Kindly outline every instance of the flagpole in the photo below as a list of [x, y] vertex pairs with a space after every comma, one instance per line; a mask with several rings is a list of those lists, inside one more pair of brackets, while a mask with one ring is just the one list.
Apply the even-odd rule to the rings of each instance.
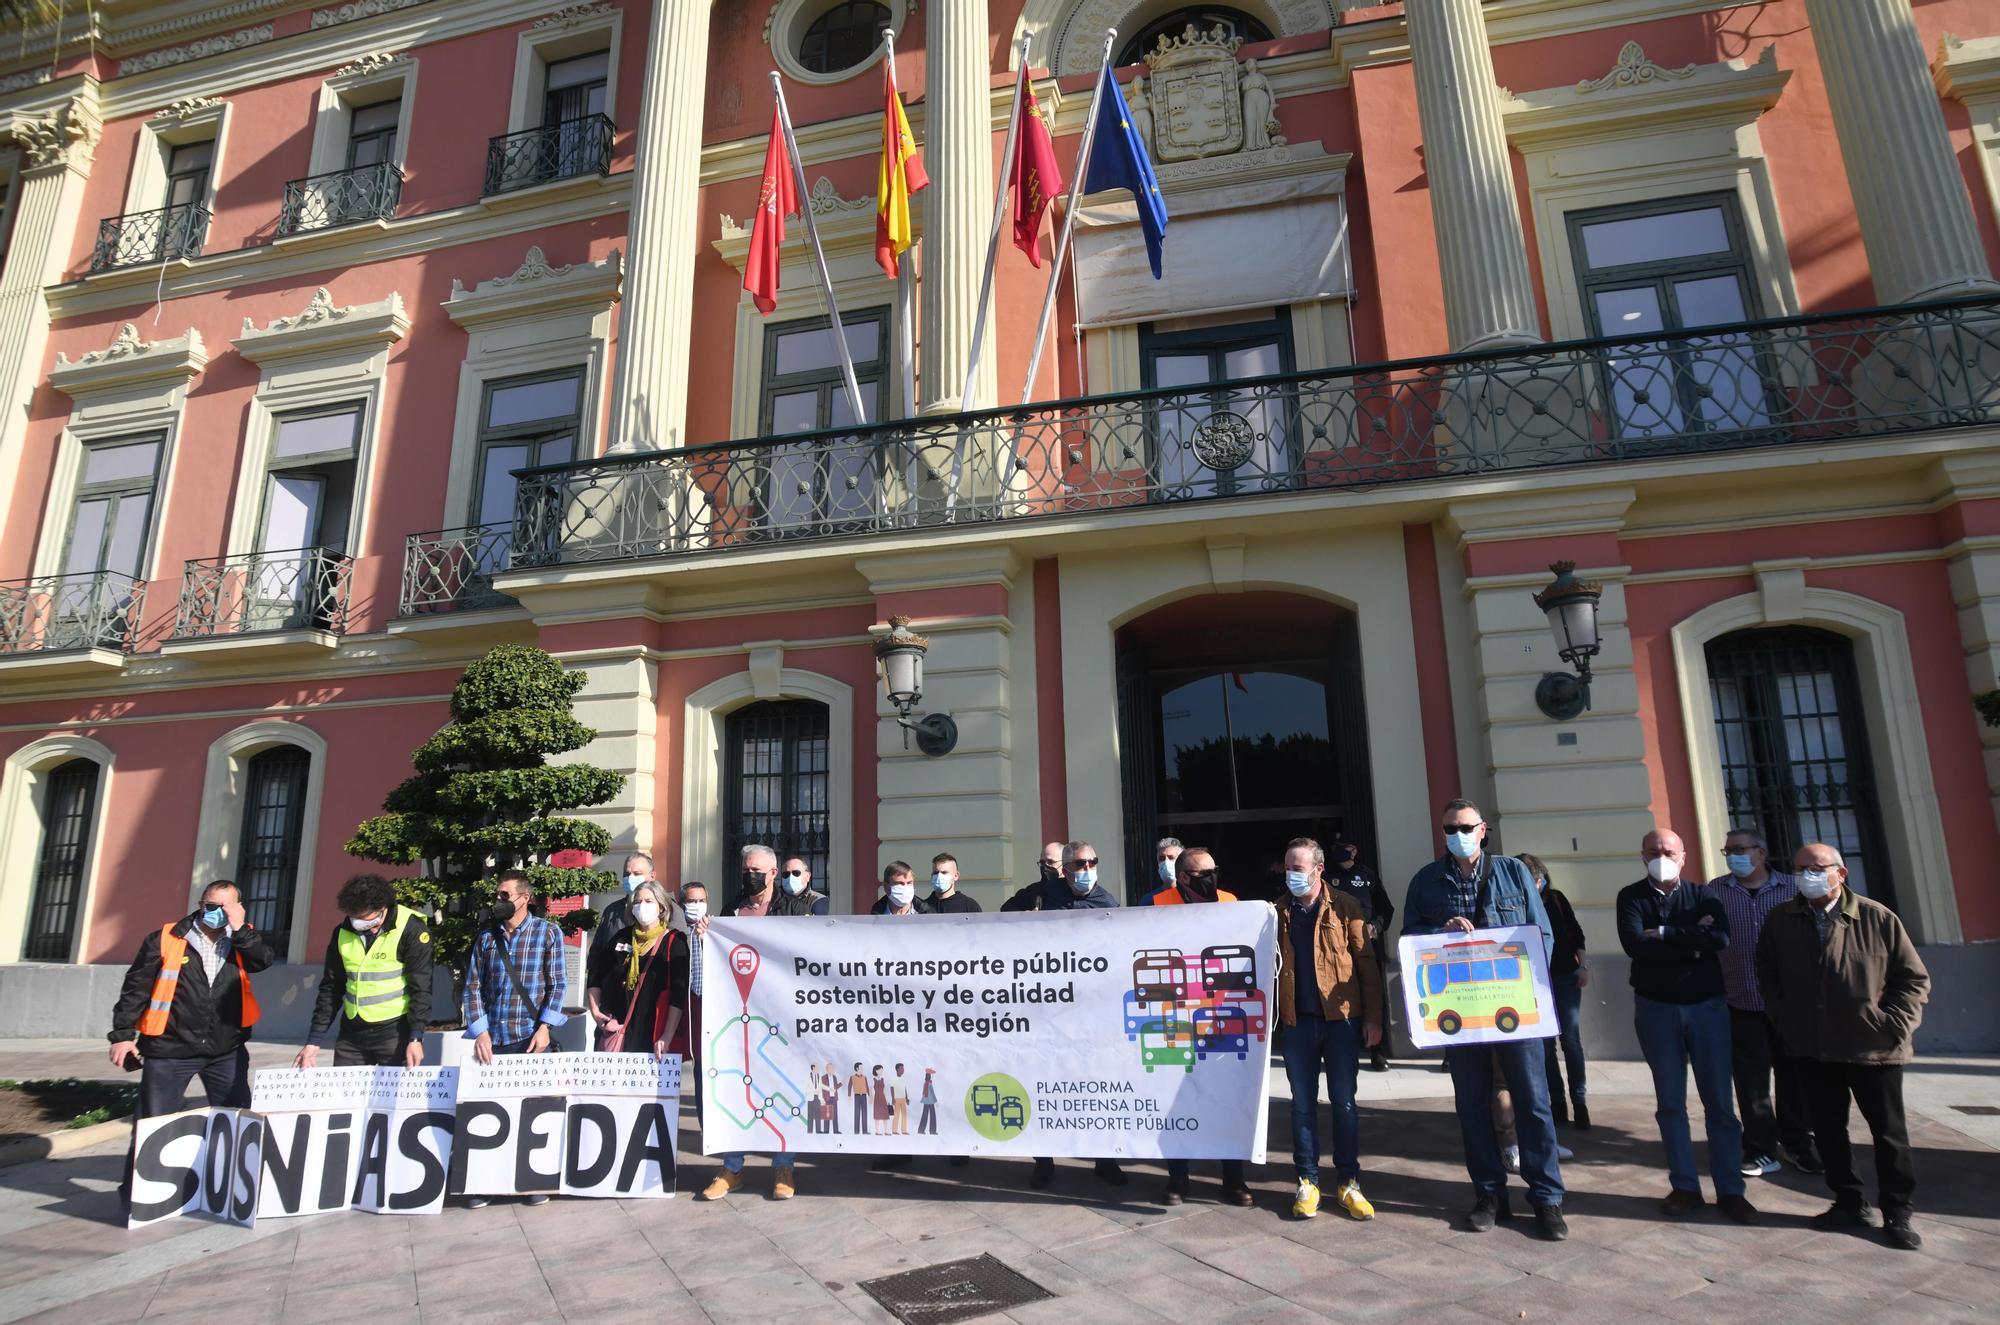
[[856, 426], [867, 425], [869, 419], [863, 405], [855, 370], [846, 340], [829, 271], [818, 233], [802, 163], [779, 72], [771, 71], [770, 78], [796, 182], [801, 211], [805, 221], [843, 370], [845, 385]]
[[1089, 115], [1066, 202], [1064, 225], [1054, 256], [1021, 401], [1025, 405], [1030, 401], [1055, 305], [1061, 277], [1072, 240], [1079, 198], [1088, 169], [1097, 129], [1099, 104], [1105, 83], [1117, 30], [1107, 29], [1102, 60], [1090, 106]]
[[1003, 151], [987, 251], [975, 318], [971, 352], [961, 397], [961, 412], [970, 412], [974, 407], [974, 392], [994, 282], [998, 251], [1005, 219], [1010, 175], [1014, 166], [1025, 88], [1030, 77], [1029, 54], [1033, 34], [1023, 33], [1019, 43], [1021, 75], [1017, 80]]

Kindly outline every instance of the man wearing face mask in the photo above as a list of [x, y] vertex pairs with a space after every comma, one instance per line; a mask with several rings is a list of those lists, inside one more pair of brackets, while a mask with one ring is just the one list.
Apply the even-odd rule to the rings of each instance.
[[[1191, 847], [1178, 851], [1175, 862], [1177, 869], [1175, 881], [1150, 895], [1144, 904], [1156, 906], [1181, 905], [1237, 901], [1236, 895], [1218, 887], [1218, 870], [1213, 856], [1205, 847]], [[1248, 1206], [1254, 1202], [1245, 1180], [1243, 1160], [1222, 1160], [1223, 1198], [1235, 1205]], [[1169, 1207], [1182, 1205], [1190, 1191], [1191, 1179], [1190, 1160], [1171, 1159], [1167, 1161], [1168, 1183], [1161, 1202]]]
[[1179, 839], [1172, 837], [1162, 837], [1156, 844], [1156, 856], [1157, 882], [1164, 887], [1171, 887], [1175, 882], [1178, 874], [1177, 863], [1185, 848]]
[[683, 909], [689, 928], [689, 970], [686, 1025], [689, 1039], [687, 1068], [683, 1075], [683, 1092], [691, 1095], [697, 1118], [701, 1108], [700, 1090], [704, 1077], [701, 1067], [704, 1049], [699, 1034], [703, 980], [703, 943], [708, 921], [708, 886], [699, 880], [687, 880], [681, 886]]
[[1660, 1209], [1672, 1218], [1691, 1215], [1703, 1205], [1686, 1104], [1686, 1084], [1690, 1065], [1704, 1109], [1711, 1172], [1718, 1210], [1738, 1223], [1757, 1223], [1758, 1214], [1744, 1196], [1742, 1130], [1731, 1101], [1730, 1027], [1719, 955], [1732, 943], [1728, 918], [1720, 900], [1711, 891], [1680, 881], [1686, 851], [1677, 833], [1663, 827], [1644, 836], [1641, 855], [1649, 876], [1622, 889], [1615, 903], [1620, 944], [1631, 959], [1630, 982], [1634, 992], [1636, 1034], [1654, 1080], [1657, 1121], [1668, 1159], [1671, 1188]]
[[1915, 1179], [1903, 1097], [1903, 1072], [1931, 985], [1928, 974], [1900, 919], [1886, 907], [1855, 892], [1840, 851], [1817, 842], [1801, 848], [1794, 860], [1799, 896], [1776, 909], [1766, 920], [1758, 945], [1756, 967], [1760, 992], [1785, 1052], [1798, 1060], [1833, 1205], [1812, 1220], [1819, 1230], [1845, 1230], [1874, 1226], [1848, 1138], [1850, 1098], [1866, 1120], [1873, 1140], [1884, 1235], [1891, 1246], [1905, 1250], [1920, 1249], [1923, 1240], [1911, 1224]]
[[268, 941], [247, 919], [238, 887], [231, 881], [208, 884], [194, 913], [147, 933], [125, 977], [109, 1035], [111, 1064], [130, 1070], [135, 1056], [143, 1069], [135, 1120], [180, 1111], [190, 1080], [199, 1075], [209, 1107], [250, 1107], [251, 1091], [247, 1042], [260, 1013], [249, 976], [268, 968], [275, 959]]
[[[741, 848], [742, 885], [730, 913], [741, 918], [793, 915], [826, 914], [826, 898], [808, 887], [810, 877], [802, 861], [795, 857], [788, 860], [785, 887], [777, 886], [777, 855], [771, 846], [753, 842]], [[746, 1155], [742, 1151], [723, 1154], [723, 1170], [700, 1192], [700, 1200], [721, 1200], [744, 1186]], [[790, 1200], [796, 1195], [795, 1155], [777, 1151], [770, 1156], [773, 1175], [772, 1200]]]
[[1723, 853], [1729, 872], [1709, 882], [1709, 891], [1721, 903], [1730, 923], [1731, 941], [1719, 958], [1731, 1025], [1731, 1062], [1737, 1105], [1744, 1129], [1744, 1177], [1766, 1176], [1781, 1170], [1780, 1147], [1794, 1166], [1813, 1174], [1821, 1171], [1797, 1067], [1783, 1052], [1759, 994], [1754, 959], [1763, 926], [1773, 910], [1799, 895], [1793, 877], [1770, 867], [1764, 838], [1753, 828], [1734, 828], [1725, 837]]
[[[1118, 901], [1098, 882], [1099, 858], [1097, 850], [1089, 843], [1078, 839], [1060, 847], [1061, 873], [1051, 880], [1046, 867], [1049, 856], [1045, 847], [1043, 880], [1016, 893], [1001, 909], [1005, 911], [1095, 909], [1117, 908]], [[1108, 1185], [1123, 1186], [1128, 1182], [1121, 1168], [1114, 1160], [1100, 1159], [1094, 1164], [1097, 1177]], [[1053, 1159], [1036, 1157], [1029, 1185], [1036, 1189], [1046, 1188], [1055, 1178]]]
[[[1360, 866], [1357, 845], [1336, 839], [1329, 852], [1325, 883], [1331, 888], [1346, 895], [1360, 906], [1376, 964], [1386, 982], [1390, 964], [1386, 953], [1384, 937], [1393, 921], [1395, 910], [1385, 887], [1378, 877]], [[1384, 1036], [1371, 1048], [1369, 1070], [1379, 1072], [1388, 1071], [1388, 1037], [1385, 1025]]]
[[[643, 883], [658, 881], [652, 855], [642, 851], [636, 851], [624, 857], [621, 880], [624, 894], [604, 906], [592, 935], [584, 969], [594, 969], [609, 960], [607, 950], [614, 938], [632, 922], [629, 912], [630, 898]], [[689, 933], [688, 922], [681, 906], [669, 895], [666, 900], [665, 922], [685, 941]], [[594, 1042], [601, 1045], [607, 1019], [593, 1000], [595, 990], [586, 990], [586, 1005], [594, 1025]]]
[[[787, 857], [777, 877], [778, 889], [767, 907], [769, 915], [828, 915], [829, 899], [826, 894], [813, 888], [811, 870], [801, 857]], [[749, 878], [746, 872], [745, 885], [749, 887]], [[746, 871], [750, 866], [746, 856]]]
[[337, 904], [344, 918], [328, 941], [315, 1009], [306, 1043], [293, 1061], [297, 1068], [313, 1068], [317, 1065], [318, 1043], [340, 1013], [334, 1065], [419, 1067], [423, 1060], [423, 1038], [430, 1014], [434, 962], [431, 935], [422, 914], [396, 903], [394, 882], [377, 874], [350, 877], [338, 893]]
[[941, 852], [933, 858], [930, 882], [929, 910], [935, 913], [980, 913], [983, 909], [977, 900], [959, 891], [959, 864], [953, 855]]
[[1045, 889], [1061, 886], [1063, 882], [1062, 863], [1064, 844], [1060, 842], [1050, 842], [1043, 845], [1039, 859], [1039, 874], [1036, 882], [1022, 888], [1002, 903], [1001, 911], [1023, 911], [1040, 909]]
[[[547, 1052], [553, 1028], [568, 1020], [561, 1009], [566, 986], [563, 934], [557, 924], [529, 914], [533, 893], [528, 873], [518, 868], [501, 871], [490, 915], [491, 923], [476, 936], [468, 953], [462, 991], [462, 1011], [476, 1062], [489, 1063], [497, 1056]], [[490, 1202], [486, 1196], [468, 1196], [470, 1208], [482, 1208]], [[541, 1205], [550, 1198], [538, 1192], [525, 1198], [527, 1205]]]
[[905, 916], [931, 913], [932, 907], [928, 902], [917, 898], [912, 867], [904, 861], [892, 861], [884, 868], [882, 881], [883, 895], [871, 906], [870, 915]]
[[[1496, 1066], [1505, 1080], [1515, 1107], [1522, 1169], [1542, 1237], [1562, 1241], [1569, 1233], [1561, 1209], [1564, 1193], [1541, 1045], [1533, 1040], [1446, 1049], [1446, 1066], [1452, 1077], [1467, 1166], [1476, 1194], [1467, 1225], [1475, 1232], [1491, 1231], [1497, 1220], [1512, 1217], [1506, 1189], [1507, 1171], [1494, 1130], [1493, 1088]], [[1404, 910], [1404, 934], [1431, 934], [1533, 925], [1541, 931], [1545, 955], [1553, 949], [1553, 930], [1531, 875], [1520, 861], [1485, 850], [1487, 827], [1476, 804], [1457, 798], [1442, 808], [1440, 823], [1447, 851], [1417, 872], [1410, 882]]]

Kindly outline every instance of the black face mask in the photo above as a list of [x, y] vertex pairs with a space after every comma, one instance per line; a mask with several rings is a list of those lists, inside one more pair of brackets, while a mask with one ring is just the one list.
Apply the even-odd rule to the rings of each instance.
[[504, 899], [497, 899], [489, 910], [490, 917], [497, 923], [504, 923], [513, 919], [515, 912], [515, 907], [513, 903]]
[[766, 881], [762, 875], [754, 871], [745, 869], [742, 874], [742, 889], [745, 896], [753, 896], [761, 894], [767, 886]]
[[1055, 882], [1062, 880], [1062, 874], [1059, 867], [1054, 867], [1042, 862], [1040, 866], [1041, 877], [1044, 882]]
[[1178, 886], [1185, 897], [1196, 902], [1211, 902], [1217, 900], [1217, 870], [1210, 869], [1183, 873]]

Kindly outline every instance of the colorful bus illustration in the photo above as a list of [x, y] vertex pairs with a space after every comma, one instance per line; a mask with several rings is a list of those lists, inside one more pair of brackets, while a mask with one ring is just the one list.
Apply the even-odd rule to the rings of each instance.
[[975, 1117], [982, 1115], [1000, 1115], [1001, 1105], [998, 1089], [995, 1085], [978, 1084], [973, 1087], [972, 1094], [973, 1113]]
[[1239, 1059], [1247, 1058], [1250, 1046], [1247, 1016], [1237, 1007], [1205, 1007], [1194, 1010], [1192, 1027], [1197, 1055], [1200, 1059], [1232, 1053]]
[[1203, 948], [1200, 959], [1202, 984], [1206, 993], [1215, 994], [1224, 991], [1251, 991], [1257, 988], [1256, 956], [1253, 949], [1245, 945], [1215, 945]]
[[1445, 945], [1440, 951], [1421, 953], [1417, 975], [1420, 996], [1419, 1013], [1427, 1029], [1454, 1036], [1464, 1029], [1492, 1028], [1506, 1034], [1540, 1022], [1531, 967], [1520, 945], [1481, 940]]
[[1006, 1129], [1019, 1129], [1025, 1127], [1025, 1106], [1021, 1097], [1009, 1095], [1001, 1103], [999, 1115], [1001, 1126]]
[[1146, 1071], [1150, 1073], [1158, 1066], [1179, 1067], [1191, 1074], [1197, 1059], [1192, 1029], [1187, 1022], [1155, 1019], [1145, 1023], [1140, 1032], [1141, 1059]]
[[1171, 999], [1156, 1001], [1142, 1000], [1136, 991], [1128, 990], [1123, 993], [1124, 1027], [1128, 1038], [1136, 1041], [1146, 1021], [1171, 1019], [1176, 1011], [1176, 1001]]
[[1170, 1001], [1180, 997], [1182, 989], [1188, 981], [1188, 961], [1180, 951], [1169, 949], [1152, 949], [1136, 951], [1132, 966], [1132, 991], [1139, 1001], [1150, 1002]]

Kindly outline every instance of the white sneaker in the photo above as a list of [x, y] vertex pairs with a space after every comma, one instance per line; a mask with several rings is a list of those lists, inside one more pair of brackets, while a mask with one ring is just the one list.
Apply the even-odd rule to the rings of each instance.
[[1520, 1147], [1516, 1146], [1508, 1146], [1503, 1148], [1503, 1165], [1509, 1172], [1517, 1174], [1521, 1171]]
[[1559, 1160], [1568, 1160], [1574, 1158], [1574, 1151], [1557, 1141], [1556, 1148], [1556, 1155]]

